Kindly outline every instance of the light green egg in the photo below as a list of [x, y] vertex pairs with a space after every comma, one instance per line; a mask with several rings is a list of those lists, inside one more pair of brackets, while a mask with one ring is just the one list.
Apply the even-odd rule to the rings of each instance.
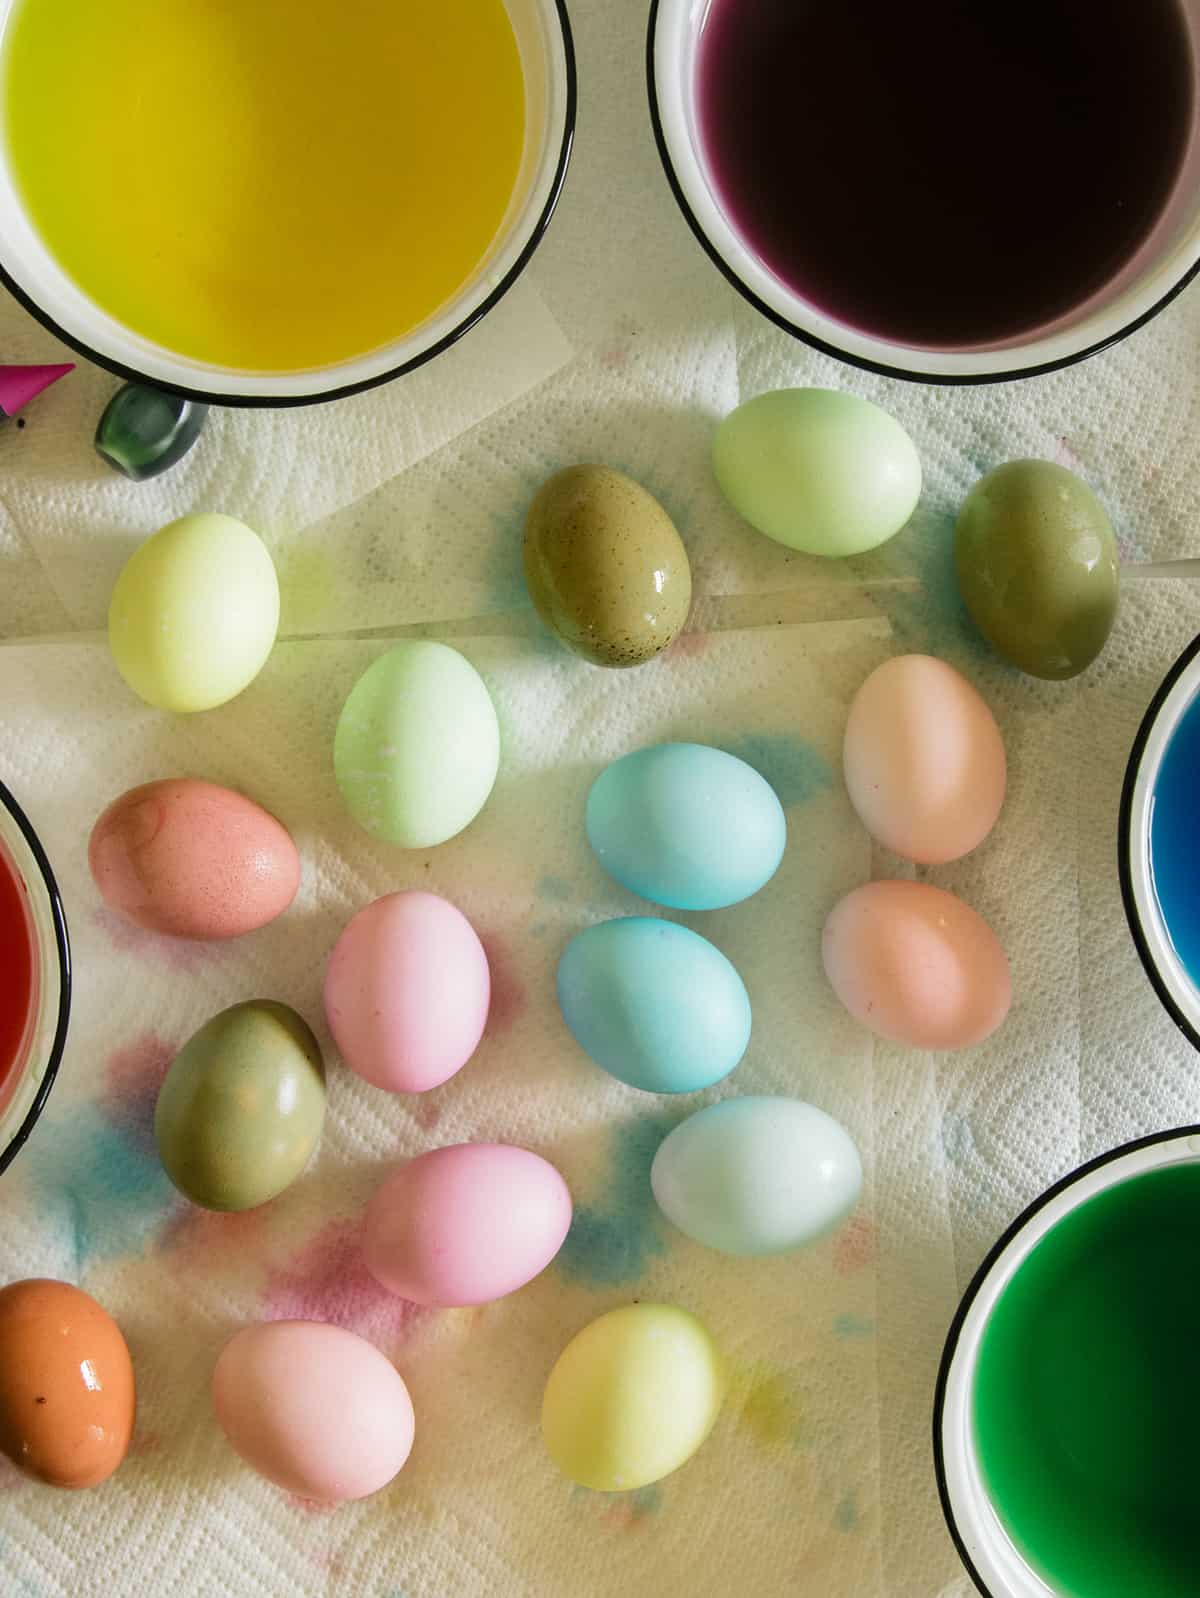
[[765, 393], [742, 404], [719, 424], [713, 442], [713, 467], [719, 486], [727, 501], [758, 530], [787, 547], [814, 555], [845, 558], [873, 549], [901, 531], [918, 503], [922, 479], [920, 460], [911, 438], [896, 420], [878, 406], [850, 394], [816, 388], [794, 388]]
[[356, 820], [373, 835], [409, 849], [431, 848], [455, 836], [475, 819], [492, 790], [498, 770], [500, 743], [496, 712], [484, 681], [461, 653], [435, 641], [403, 641], [376, 660], [359, 679], [346, 701], [337, 725], [334, 747], [335, 775], [343, 798]]
[[219, 514], [191, 514], [169, 524], [143, 543], [127, 561], [113, 590], [108, 617], [109, 642], [116, 665], [131, 688], [152, 706], [178, 712], [195, 712], [221, 705], [243, 691], [262, 669], [273, 647], [279, 623], [280, 601], [278, 581], [271, 557], [258, 535], [237, 519]]

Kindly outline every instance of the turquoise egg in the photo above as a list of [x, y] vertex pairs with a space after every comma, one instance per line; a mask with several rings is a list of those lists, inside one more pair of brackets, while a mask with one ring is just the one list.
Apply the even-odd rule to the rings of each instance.
[[586, 834], [600, 862], [621, 885], [658, 904], [693, 911], [717, 909], [738, 903], [759, 890], [777, 871], [786, 845], [786, 822], [782, 806], [772, 787], [751, 765], [721, 750], [691, 743], [669, 743], [637, 751], [612, 763], [594, 782], [586, 806]]
[[634, 917], [607, 921], [588, 928], [571, 940], [559, 963], [557, 983], [559, 1003], [567, 1025], [584, 1051], [611, 1075], [630, 1086], [654, 1093], [690, 1093], [709, 1087], [729, 1074], [744, 1056], [751, 1034], [751, 1007], [744, 984], [730, 961], [704, 938], [689, 929], [664, 920]]

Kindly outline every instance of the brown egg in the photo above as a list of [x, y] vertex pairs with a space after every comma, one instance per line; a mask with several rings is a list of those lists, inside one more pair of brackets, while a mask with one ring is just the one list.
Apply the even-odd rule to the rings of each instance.
[[20, 1470], [50, 1485], [84, 1489], [106, 1480], [124, 1460], [134, 1425], [136, 1401], [133, 1369], [127, 1345], [116, 1323], [92, 1297], [67, 1283], [31, 1278], [0, 1289], [0, 1449]]
[[228, 939], [264, 926], [290, 906], [299, 885], [300, 865], [296, 846], [285, 828], [263, 808], [239, 793], [202, 780], [180, 779], [155, 782], [131, 790], [111, 804], [93, 828], [88, 859], [95, 883], [107, 904], [149, 930], [196, 939]]

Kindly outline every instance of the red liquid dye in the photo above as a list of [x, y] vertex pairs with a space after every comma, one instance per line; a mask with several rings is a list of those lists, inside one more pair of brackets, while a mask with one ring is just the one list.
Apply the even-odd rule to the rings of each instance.
[[25, 890], [4, 850], [0, 845], [0, 1108], [6, 1100], [16, 1082], [14, 1069], [24, 1042], [34, 995], [34, 946]]

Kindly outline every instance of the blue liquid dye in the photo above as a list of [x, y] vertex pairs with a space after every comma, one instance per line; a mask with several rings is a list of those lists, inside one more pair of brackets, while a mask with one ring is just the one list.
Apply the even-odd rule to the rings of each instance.
[[1194, 982], [1200, 987], [1200, 696], [1186, 708], [1164, 752], [1154, 789], [1150, 823], [1150, 861], [1154, 888], [1165, 926], [1180, 962]]

